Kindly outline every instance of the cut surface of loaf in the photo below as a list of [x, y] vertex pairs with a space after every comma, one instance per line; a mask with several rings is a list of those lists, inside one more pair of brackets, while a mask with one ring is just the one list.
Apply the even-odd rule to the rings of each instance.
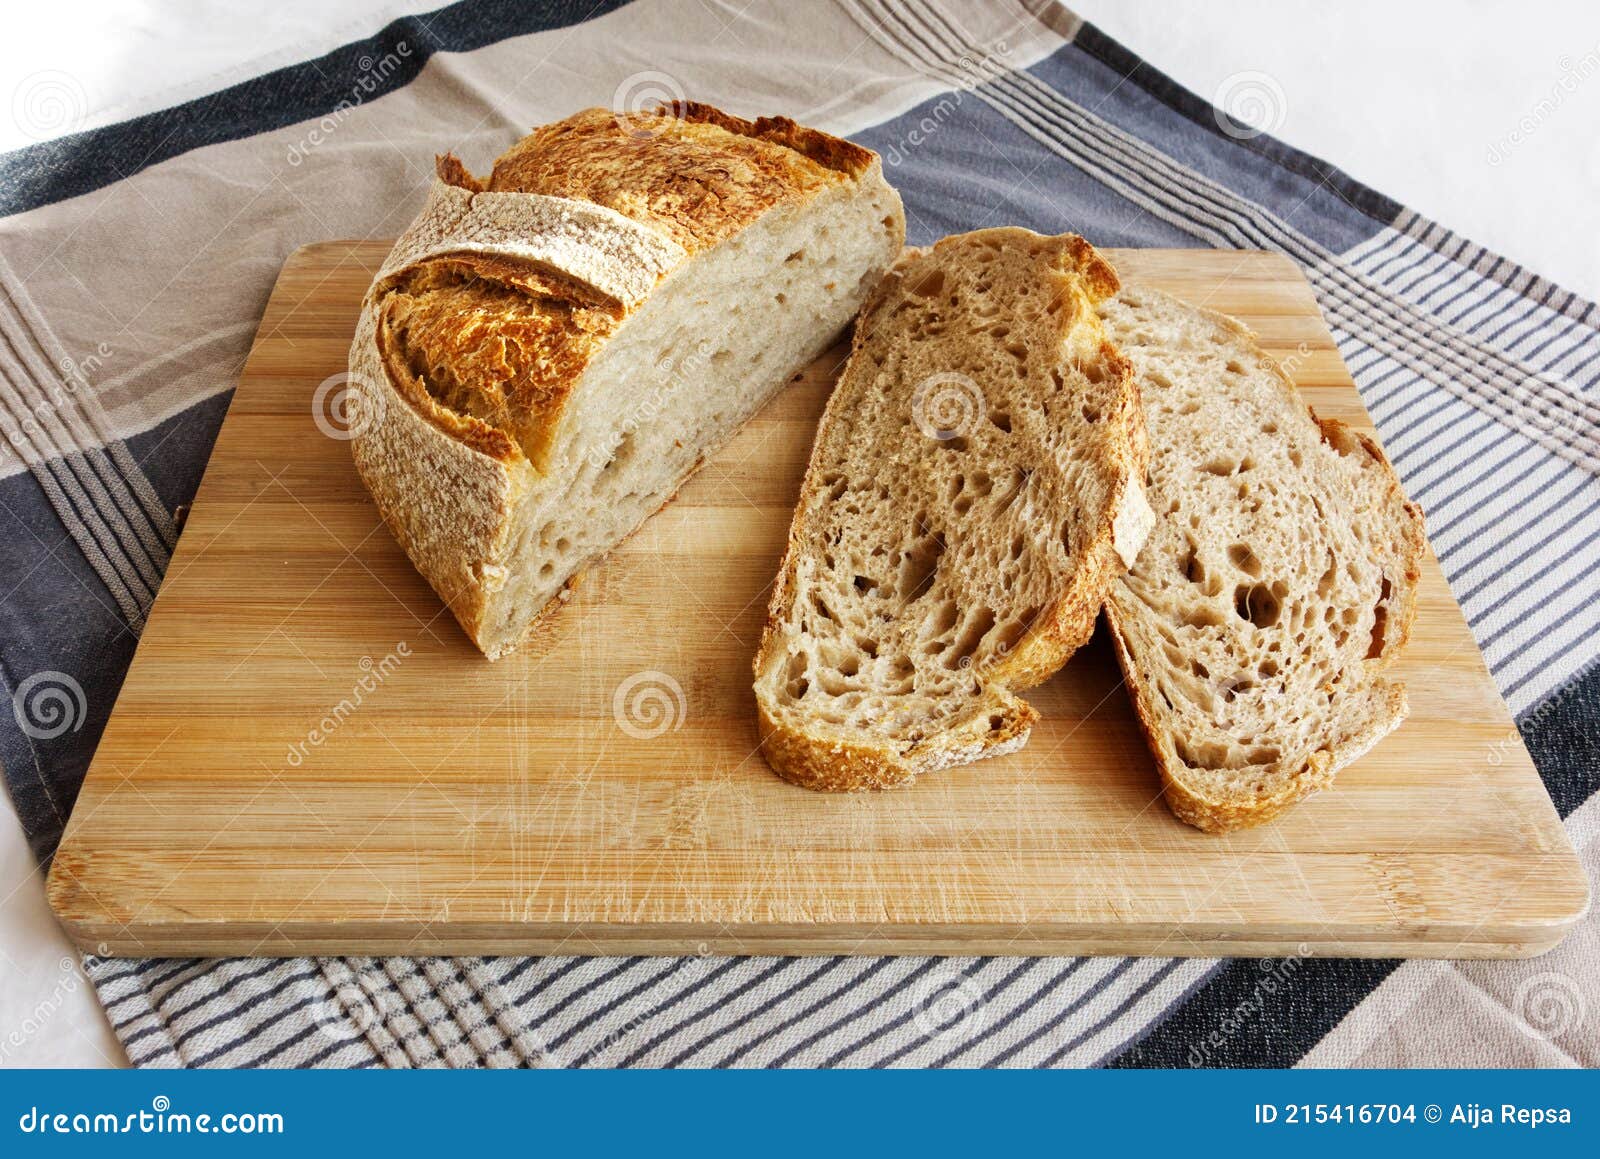
[[680, 103], [625, 117], [595, 108], [536, 130], [497, 160], [489, 178], [477, 180], [452, 156], [439, 159], [439, 179], [421, 216], [398, 242], [366, 298], [350, 360], [356, 403], [351, 442], [358, 470], [399, 542], [484, 653], [493, 658], [512, 650], [577, 577], [671, 498], [689, 475], [793, 376], [835, 340], [904, 243], [903, 209], [872, 152], [781, 118], [746, 121], [703, 105]]
[[900, 262], [883, 281], [858, 320], [850, 358], [821, 421], [754, 666], [762, 752], [779, 775], [807, 787], [826, 790], [884, 789], [926, 772], [1013, 750], [1025, 743], [1037, 713], [1014, 693], [1048, 678], [1090, 636], [1105, 593], [1135, 554], [1150, 524], [1141, 486], [1145, 465], [1144, 428], [1131, 369], [1104, 339], [1094, 304], [1117, 290], [1114, 272], [1087, 242], [1007, 227], [951, 237]]
[[1414, 614], [1424, 539], [1421, 512], [1407, 500], [1392, 470], [1374, 442], [1337, 421], [1319, 420], [1301, 399], [1291, 380], [1239, 322], [1134, 285], [1100, 307], [1108, 331], [1138, 372], [1151, 449], [1149, 497], [1157, 522], [1134, 567], [1112, 590], [1106, 610], [1117, 652], [1174, 814], [1202, 830], [1223, 831], [1263, 822], [1331, 782], [1335, 774], [1399, 724], [1407, 710], [1404, 688], [1382, 675], [1406, 640]]

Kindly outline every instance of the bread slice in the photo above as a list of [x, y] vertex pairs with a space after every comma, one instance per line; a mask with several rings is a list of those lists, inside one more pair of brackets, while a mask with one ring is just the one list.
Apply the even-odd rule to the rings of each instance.
[[1113, 270], [1085, 240], [1006, 227], [957, 236], [902, 261], [881, 284], [857, 322], [852, 352], [820, 425], [755, 664], [755, 689], [763, 753], [779, 775], [806, 787], [825, 790], [877, 789], [908, 782], [918, 774], [1014, 750], [1024, 745], [1037, 712], [1014, 694], [1047, 678], [1089, 637], [1106, 593], [1134, 556], [1151, 523], [1141, 485], [1145, 468], [1144, 428], [1131, 369], [1104, 337], [1093, 306], [1118, 288]]
[[448, 155], [424, 212], [396, 245], [366, 298], [349, 364], [357, 398], [351, 427], [356, 465], [392, 532], [482, 651], [493, 659], [511, 650], [576, 578], [670, 499], [690, 474], [792, 376], [834, 341], [903, 246], [904, 212], [874, 153], [782, 118], [746, 121], [703, 105], [681, 103], [624, 118], [596, 108], [536, 130], [497, 160], [488, 179], [479, 181]]
[[1151, 289], [1130, 286], [1100, 308], [1107, 330], [1138, 371], [1151, 448], [1149, 497], [1158, 521], [1132, 571], [1115, 583], [1105, 609], [1117, 652], [1174, 814], [1201, 829], [1218, 832], [1264, 822], [1318, 789], [1400, 723], [1407, 711], [1404, 688], [1382, 675], [1406, 640], [1414, 614], [1424, 539], [1421, 511], [1407, 500], [1392, 469], [1374, 442], [1337, 421], [1319, 420], [1304, 403], [1289, 378], [1240, 323]]

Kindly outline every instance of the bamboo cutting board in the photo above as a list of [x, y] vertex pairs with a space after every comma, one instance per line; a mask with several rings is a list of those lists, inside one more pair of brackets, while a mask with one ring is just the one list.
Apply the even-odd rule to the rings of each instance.
[[[863, 796], [819, 796], [778, 781], [757, 754], [749, 667], [814, 428], [841, 352], [822, 358], [705, 467], [677, 499], [593, 573], [525, 651], [492, 665], [479, 656], [383, 528], [338, 435], [339, 383], [359, 301], [388, 243], [335, 242], [304, 248], [289, 260], [272, 297], [184, 533], [50, 875], [51, 902], [78, 943], [111, 955], [856, 952], [860, 953], [1462, 956], [1532, 955], [1553, 946], [1587, 908], [1587, 880], [1435, 562], [1427, 562], [1414, 637], [1398, 673], [1410, 688], [1411, 719], [1323, 793], [1267, 827], [1218, 838], [1182, 826], [1167, 813], [1103, 634], [1029, 698], [1044, 716], [1023, 752], [922, 778], [911, 790]], [[1257, 252], [1113, 251], [1120, 272], [1243, 318], [1285, 362], [1318, 412], [1371, 428], [1305, 281], [1287, 259]]]

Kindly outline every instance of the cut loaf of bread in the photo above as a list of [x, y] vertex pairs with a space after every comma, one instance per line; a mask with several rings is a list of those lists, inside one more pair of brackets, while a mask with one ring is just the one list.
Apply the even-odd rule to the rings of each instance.
[[703, 105], [681, 103], [626, 117], [595, 108], [536, 130], [498, 159], [481, 182], [447, 155], [424, 212], [397, 243], [367, 295], [349, 362], [355, 401], [351, 429], [355, 462], [391, 531], [482, 651], [493, 659], [514, 648], [575, 579], [673, 496], [684, 480], [782, 385], [833, 342], [902, 248], [905, 228], [902, 206], [871, 151], [780, 118], [748, 122]]
[[1174, 814], [1202, 830], [1223, 831], [1264, 822], [1318, 789], [1400, 723], [1407, 710], [1404, 688], [1382, 675], [1406, 640], [1413, 617], [1424, 540], [1422, 519], [1374, 442], [1339, 422], [1316, 418], [1282, 369], [1238, 322], [1144, 287], [1130, 287], [1100, 308], [1109, 334], [1137, 369], [1150, 439], [1150, 499], [1157, 523], [1133, 569], [1113, 587], [1106, 610], [1117, 652]]
[[1150, 527], [1142, 487], [1145, 465], [1144, 426], [1131, 370], [1104, 337], [1094, 304], [1117, 290], [1114, 272], [1090, 245], [1076, 236], [1048, 237], [1010, 227], [951, 237], [898, 263], [871, 298], [857, 323], [851, 355], [821, 421], [755, 664], [755, 689], [763, 753], [777, 773], [810, 789], [883, 789], [930, 771], [1014, 750], [1024, 745], [1037, 713], [1014, 693], [1047, 679], [1089, 636], [1112, 581], [1125, 570]]

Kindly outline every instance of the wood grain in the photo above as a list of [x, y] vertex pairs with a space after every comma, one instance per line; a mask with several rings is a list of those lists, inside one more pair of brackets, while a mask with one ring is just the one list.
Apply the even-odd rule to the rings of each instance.
[[[924, 778], [909, 791], [857, 797], [818, 796], [778, 781], [756, 753], [749, 665], [808, 449], [841, 352], [826, 355], [716, 456], [675, 502], [592, 574], [526, 651], [491, 666], [476, 653], [382, 527], [341, 440], [325, 435], [312, 410], [320, 386], [342, 371], [360, 297], [388, 244], [337, 242], [303, 248], [284, 267], [159, 598], [51, 872], [50, 899], [76, 941], [103, 954], [498, 953], [1072, 953], [1513, 956], [1549, 949], [1587, 908], [1587, 880], [1435, 562], [1427, 563], [1415, 638], [1399, 670], [1414, 706], [1410, 720], [1324, 793], [1264, 829], [1209, 837], [1170, 818], [1102, 636], [1029, 698], [1045, 717], [1023, 753]], [[1318, 412], [1370, 426], [1309, 289], [1291, 262], [1266, 253], [1112, 252], [1121, 273], [1242, 317], [1286, 363]]]

